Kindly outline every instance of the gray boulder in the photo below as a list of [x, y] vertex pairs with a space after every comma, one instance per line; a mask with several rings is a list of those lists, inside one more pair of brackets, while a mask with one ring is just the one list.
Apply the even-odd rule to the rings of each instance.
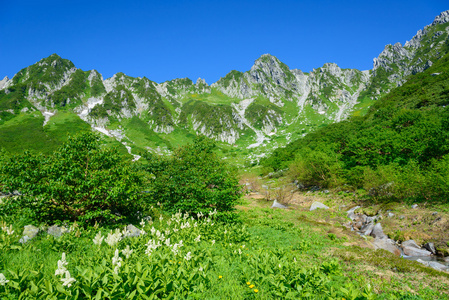
[[446, 266], [442, 264], [435, 261], [426, 261], [419, 259], [416, 260], [416, 261], [422, 264], [432, 268], [439, 271], [447, 271], [449, 268]]
[[63, 235], [64, 233], [68, 231], [67, 228], [63, 227], [60, 227], [56, 225], [52, 225], [54, 226], [49, 227], [47, 231], [47, 235], [48, 234], [54, 237], [59, 237]]
[[429, 251], [433, 254], [435, 255], [436, 254], [436, 250], [434, 244], [435, 243], [427, 243], [423, 245], [424, 248]]
[[418, 207], [418, 205], [416, 204], [414, 204], [410, 207], [413, 209], [417, 209]]
[[325, 210], [329, 209], [329, 207], [319, 202], [316, 201], [311, 205], [310, 210], [311, 211], [318, 209], [318, 208], [323, 209], [327, 209]]
[[352, 220], [354, 220], [356, 217], [355, 210], [361, 207], [359, 206], [355, 206], [357, 207], [351, 208], [351, 209], [347, 211], [347, 217], [351, 219]]
[[376, 250], [378, 249], [382, 249], [390, 252], [397, 256], [399, 256], [401, 255], [401, 251], [399, 249], [394, 243], [392, 240], [384, 238], [383, 239], [375, 238], [373, 242], [372, 243]]
[[39, 230], [40, 229], [32, 225], [26, 225], [25, 227], [24, 225], [23, 237], [18, 241], [21, 243], [25, 243], [30, 240], [37, 236]]
[[274, 208], [287, 209], [287, 206], [284, 205], [280, 203], [275, 200], [274, 200], [272, 205], [271, 208], [276, 209]]
[[404, 254], [410, 256], [431, 256], [432, 254], [432, 253], [424, 249], [420, 249], [412, 246], [407, 246], [401, 245], [403, 250]]
[[129, 224], [126, 228], [126, 232], [124, 236], [127, 237], [136, 237], [140, 236], [141, 232], [138, 228], [131, 224]]
[[364, 234], [365, 235], [369, 235], [367, 236], [371, 235], [371, 233], [374, 227], [374, 224], [370, 223], [371, 224], [368, 224], [364, 226], [360, 229], [360, 233]]
[[410, 247], [420, 249], [420, 248], [414, 240], [409, 240], [402, 242], [401, 246], [404, 247]]
[[388, 238], [387, 237], [383, 231], [382, 227], [380, 223], [377, 223], [373, 228], [371, 233], [369, 234], [375, 238], [380, 239]]

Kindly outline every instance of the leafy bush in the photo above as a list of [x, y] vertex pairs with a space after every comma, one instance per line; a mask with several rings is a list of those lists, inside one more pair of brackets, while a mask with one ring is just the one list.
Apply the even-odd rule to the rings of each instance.
[[92, 222], [98, 221], [107, 222], [117, 221], [131, 215], [142, 207], [140, 188], [143, 178], [131, 170], [129, 165], [123, 162], [115, 149], [104, 149], [100, 147], [98, 136], [90, 132], [73, 137], [50, 156], [35, 155], [28, 152], [8, 158], [3, 155], [0, 172], [0, 180], [4, 185], [3, 189], [11, 191], [18, 190], [22, 195], [16, 199], [9, 199], [3, 208], [6, 212], [19, 208], [28, 210], [33, 218], [40, 221], [65, 220]]
[[235, 169], [231, 169], [228, 165], [219, 159], [213, 151], [215, 145], [212, 141], [202, 137], [198, 137], [193, 143], [178, 149], [169, 157], [161, 157], [151, 154], [143, 154], [148, 163], [143, 168], [154, 177], [149, 186], [149, 193], [154, 203], [159, 202], [163, 204], [165, 209], [172, 212], [180, 211], [185, 212], [205, 213], [212, 209], [216, 209], [220, 213], [232, 211], [237, 201], [243, 192]]

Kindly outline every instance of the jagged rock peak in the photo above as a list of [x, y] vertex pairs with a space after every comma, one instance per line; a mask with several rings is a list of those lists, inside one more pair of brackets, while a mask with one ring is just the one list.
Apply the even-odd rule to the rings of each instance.
[[431, 25], [441, 24], [448, 23], [449, 21], [449, 10], [446, 10], [436, 17], [435, 18]]
[[0, 90], [1, 90], [6, 87], [7, 83], [8, 83], [9, 79], [6, 75], [3, 79], [3, 80], [0, 81]]
[[206, 79], [198, 78], [195, 85], [197, 86], [202, 85], [206, 85], [206, 86], [208, 85], [205, 80]]

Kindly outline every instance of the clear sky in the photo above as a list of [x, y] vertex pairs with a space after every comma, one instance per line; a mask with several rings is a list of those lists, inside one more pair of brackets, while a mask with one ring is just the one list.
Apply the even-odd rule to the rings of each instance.
[[151, 1], [97, 1], [93, 0], [23, 1], [0, 0], [0, 79], [6, 76], [11, 77], [20, 70], [54, 53], [72, 61], [76, 67], [84, 70], [97, 69], [105, 79], [120, 71], [132, 77], [144, 76], [158, 83], [176, 78], [188, 77], [195, 81], [199, 77], [204, 78], [210, 84], [225, 76], [230, 70], [248, 71], [259, 56], [267, 52], [277, 57], [291, 68], [298, 68], [306, 72], [322, 66], [325, 62], [334, 62], [343, 68], [372, 69], [372, 58], [378, 56], [386, 44], [406, 41], [412, 38], [418, 30], [431, 23], [440, 12], [449, 9], [449, 1], [418, 1], [410, 0], [366, 1], [314, 0], [300, 1], [229, 0]]

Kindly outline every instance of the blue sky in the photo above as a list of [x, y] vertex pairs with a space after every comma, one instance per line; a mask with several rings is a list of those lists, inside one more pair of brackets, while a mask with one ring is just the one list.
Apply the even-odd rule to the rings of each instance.
[[192, 0], [188, 1], [94, 1], [14, 1], [0, 0], [0, 77], [11, 77], [21, 69], [55, 53], [72, 61], [75, 66], [84, 70], [97, 69], [106, 79], [119, 71], [133, 77], [144, 76], [158, 83], [175, 78], [188, 77], [195, 81], [199, 76], [211, 84], [232, 70], [247, 71], [261, 54], [269, 53], [277, 57], [291, 68], [298, 68], [306, 72], [322, 66], [325, 62], [334, 62], [343, 68], [372, 69], [372, 58], [378, 56], [386, 44], [406, 41], [412, 38], [418, 30], [431, 23], [436, 15], [449, 8], [447, 1], [390, 1], [262, 1], [243, 0], [209, 1]]

